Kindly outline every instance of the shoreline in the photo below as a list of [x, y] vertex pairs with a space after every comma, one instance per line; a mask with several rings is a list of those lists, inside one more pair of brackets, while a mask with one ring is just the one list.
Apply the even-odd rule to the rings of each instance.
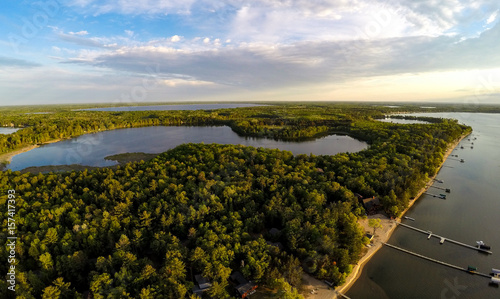
[[0, 163], [5, 165], [5, 166], [9, 164], [14, 156], [15, 156], [22, 153], [27, 152], [40, 146], [38, 145], [32, 145], [25, 147], [9, 152], [2, 154], [0, 154]]
[[7, 153], [0, 154], [0, 171], [4, 171], [6, 166], [9, 164], [14, 156], [30, 151], [43, 145], [57, 142], [63, 140], [63, 139], [59, 138], [61, 139], [56, 139], [44, 142], [43, 143], [30, 145]]
[[[363, 269], [366, 264], [381, 247], [389, 240], [398, 224], [393, 222], [401, 222], [402, 218], [406, 213], [432, 184], [441, 169], [449, 156], [462, 140], [471, 134], [472, 133], [462, 135], [459, 139], [449, 146], [443, 157], [443, 161], [436, 171], [436, 174], [429, 178], [429, 180], [424, 187], [420, 189], [416, 196], [411, 201], [406, 209], [402, 211], [400, 216], [393, 221], [386, 216], [380, 214], [372, 215], [372, 218], [380, 218], [383, 224], [383, 228], [380, 229], [383, 235], [376, 235], [373, 246], [369, 248], [367, 252], [360, 259], [346, 279], [346, 282], [335, 289], [335, 293], [333, 298], [338, 298], [338, 293], [345, 294], [360, 276]], [[384, 229], [384, 225], [384, 224], [389, 226]], [[362, 220], [368, 221], [368, 218]]]

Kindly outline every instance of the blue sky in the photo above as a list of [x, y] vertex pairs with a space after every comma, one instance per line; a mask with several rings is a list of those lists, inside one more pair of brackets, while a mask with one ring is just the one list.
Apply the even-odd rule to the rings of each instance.
[[500, 26], [498, 22], [500, 2], [492, 0], [467, 1], [455, 0], [441, 1], [411, 0], [391, 1], [356, 0], [256, 0], [252, 1], [230, 0], [145, 0], [57, 0], [23, 1], [4, 0], [0, 17], [0, 105], [25, 104], [122, 102], [127, 103], [152, 102], [271, 100], [317, 101], [327, 100], [448, 101], [474, 103], [500, 103]]

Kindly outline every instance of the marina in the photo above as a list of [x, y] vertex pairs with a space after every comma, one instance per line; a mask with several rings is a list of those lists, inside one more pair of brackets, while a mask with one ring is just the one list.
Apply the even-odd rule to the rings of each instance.
[[[461, 122], [473, 126], [474, 131], [469, 138], [477, 137], [478, 141], [474, 140], [474, 149], [470, 150], [466, 137], [449, 158], [457, 155], [467, 161], [467, 166], [450, 159], [440, 169], [436, 178], [444, 183], [437, 182], [433, 185], [452, 189], [454, 195], [448, 200], [437, 200], [423, 195], [405, 215], [416, 219], [419, 224], [403, 219], [404, 223], [448, 237], [475, 246], [477, 241], [481, 240], [490, 245], [495, 254], [500, 245], [500, 234], [498, 234], [498, 220], [500, 185], [498, 184], [500, 155], [499, 146], [500, 131], [496, 124], [500, 124], [500, 114], [449, 113], [437, 113], [436, 117], [457, 119]], [[460, 284], [469, 286], [460, 295], [449, 293], [448, 298], [455, 296], [459, 298], [500, 298], [500, 285], [487, 284], [491, 278], [485, 278], [475, 275], [468, 275], [464, 272], [432, 262], [425, 262], [409, 254], [396, 254], [395, 249], [383, 246], [365, 266], [359, 278], [346, 295], [352, 298], [386, 299], [391, 298], [440, 298], [444, 287], [443, 280], [451, 281], [457, 276]], [[500, 269], [498, 256], [478, 253], [477, 249], [471, 250], [450, 244], [439, 245], [440, 239], [426, 242], [427, 235], [416, 234], [400, 226], [394, 232], [387, 242], [426, 256], [463, 267], [470, 265], [477, 267], [480, 272], [490, 273], [493, 268]], [[433, 188], [426, 191], [436, 194], [445, 193]], [[435, 116], [430, 113], [415, 116]], [[466, 149], [459, 149], [462, 144]]]

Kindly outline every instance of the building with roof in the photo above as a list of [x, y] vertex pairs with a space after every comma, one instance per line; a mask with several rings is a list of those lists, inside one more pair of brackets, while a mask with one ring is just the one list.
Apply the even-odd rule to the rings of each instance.
[[378, 197], [373, 196], [373, 197], [362, 199], [363, 206], [365, 209], [367, 214], [370, 215], [375, 214], [380, 210], [382, 209], [382, 206]]
[[252, 282], [247, 280], [240, 272], [236, 271], [232, 273], [230, 277], [230, 281], [234, 286], [240, 298], [245, 298], [255, 293], [257, 288], [259, 286]]
[[202, 293], [203, 293], [209, 290], [209, 289], [212, 285], [209, 279], [202, 276], [203, 275], [197, 274], [199, 275], [195, 275], [195, 284], [192, 290], [194, 292], [192, 293], [201, 297]]

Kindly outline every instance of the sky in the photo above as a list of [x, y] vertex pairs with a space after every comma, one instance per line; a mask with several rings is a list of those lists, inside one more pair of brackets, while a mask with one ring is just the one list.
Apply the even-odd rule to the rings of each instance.
[[23, 105], [71, 103], [120, 103], [206, 101], [416, 101], [474, 103], [500, 103], [500, 1], [496, 0], [402, 0], [398, 1], [350, 0], [218, 0], [43, 0], [39, 1], [3, 0], [0, 16], [0, 105]]

